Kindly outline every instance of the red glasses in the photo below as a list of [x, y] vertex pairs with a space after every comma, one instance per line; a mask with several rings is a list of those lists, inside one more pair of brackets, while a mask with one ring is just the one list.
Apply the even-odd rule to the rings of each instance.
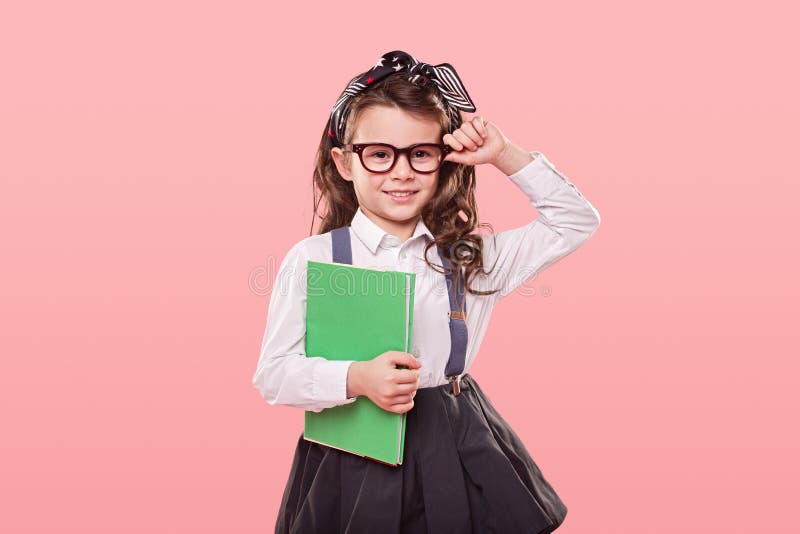
[[439, 169], [444, 162], [444, 156], [453, 150], [451, 146], [443, 144], [423, 143], [415, 144], [405, 148], [399, 148], [386, 143], [360, 143], [343, 145], [342, 150], [346, 152], [353, 152], [357, 153], [361, 162], [365, 169], [373, 173], [385, 173], [390, 171], [394, 166], [398, 158], [397, 154], [405, 154], [412, 169], [419, 173], [432, 173]]

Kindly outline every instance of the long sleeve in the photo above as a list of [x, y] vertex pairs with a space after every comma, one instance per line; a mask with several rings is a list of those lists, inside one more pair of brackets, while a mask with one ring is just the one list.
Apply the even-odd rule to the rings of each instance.
[[335, 406], [354, 402], [357, 397], [346, 398], [347, 373], [352, 360], [336, 361], [318, 357], [306, 357], [305, 351], [306, 289], [306, 276], [308, 255], [301, 241], [289, 251], [281, 264], [271, 294], [265, 331], [257, 369], [252, 380], [253, 384], [270, 405], [279, 404], [289, 405], [316, 412]]
[[528, 197], [532, 206], [536, 208], [539, 216], [527, 225], [499, 233], [494, 236], [484, 236], [484, 269], [495, 267], [487, 277], [487, 285], [493, 289], [501, 289], [496, 298], [502, 298], [546, 268], [574, 251], [593, 234], [600, 224], [599, 213], [568, 179], [540, 152], [532, 151], [534, 160], [509, 177]]

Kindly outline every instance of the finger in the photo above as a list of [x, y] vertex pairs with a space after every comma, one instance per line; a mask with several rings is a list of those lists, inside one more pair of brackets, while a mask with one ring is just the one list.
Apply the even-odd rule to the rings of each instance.
[[478, 132], [476, 128], [476, 124], [482, 120], [480, 119], [475, 119], [472, 121], [468, 121], [463, 124], [459, 129], [468, 136], [475, 144], [479, 146], [483, 144], [483, 138]]
[[397, 371], [396, 384], [405, 384], [416, 383], [419, 378], [419, 370], [415, 369], [402, 369]]
[[397, 395], [389, 399], [389, 403], [393, 405], [398, 404], [406, 404], [412, 401], [412, 397], [410, 393], [407, 394]]
[[397, 352], [390, 359], [391, 364], [406, 366], [412, 368], [418, 368], [422, 365], [411, 353]]
[[409, 383], [399, 384], [396, 390], [396, 395], [409, 395], [418, 388], [418, 384], [415, 382]]
[[413, 401], [407, 404], [393, 405], [389, 407], [389, 411], [391, 411], [400, 414], [410, 411], [414, 405]]
[[409, 395], [404, 395], [395, 397], [388, 402], [389, 406], [396, 407], [401, 406], [405, 406], [411, 404], [413, 405], [413, 398]]
[[477, 146], [475, 142], [469, 136], [468, 138], [467, 134], [460, 128], [453, 133], [453, 134], [456, 139], [464, 146], [468, 149], [473, 151], [477, 150]]
[[464, 150], [464, 145], [454, 137], [451, 133], [448, 133], [443, 136], [443, 142], [453, 147], [457, 151]]
[[472, 120], [475, 124], [475, 128], [480, 135], [484, 138], [488, 136], [488, 130], [487, 126], [488, 122], [482, 117], [479, 116]]
[[470, 150], [466, 149], [458, 151], [459, 150], [454, 150], [445, 157], [445, 161], [448, 161], [459, 164], [471, 164], [472, 158], [472, 154], [476, 151]]

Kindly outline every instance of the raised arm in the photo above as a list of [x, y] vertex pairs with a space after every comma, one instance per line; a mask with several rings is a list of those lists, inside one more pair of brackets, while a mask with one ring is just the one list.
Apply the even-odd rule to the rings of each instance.
[[272, 405], [279, 404], [288, 405], [316, 412], [335, 406], [354, 402], [356, 397], [348, 399], [346, 393], [348, 369], [352, 361], [334, 361], [319, 357], [306, 357], [305, 350], [306, 322], [306, 276], [308, 256], [302, 242], [297, 244], [289, 251], [281, 264], [271, 293], [264, 336], [257, 368], [252, 380], [253, 384], [267, 402]]
[[496, 298], [502, 298], [524, 282], [576, 249], [594, 233], [600, 222], [599, 213], [583, 196], [573, 184], [546, 159], [544, 155], [536, 151], [528, 153], [510, 141], [495, 124], [480, 116], [474, 116], [454, 131], [443, 136], [443, 141], [454, 149], [444, 159], [472, 166], [489, 162], [510, 178], [527, 196], [538, 212], [538, 217], [527, 225], [493, 235], [483, 235], [483, 269], [491, 273], [475, 279], [475, 288], [480, 290], [499, 289]]
[[488, 271], [494, 264], [494, 269], [486, 280], [488, 288], [499, 288], [498, 298], [502, 298], [546, 268], [574, 251], [594, 233], [600, 224], [599, 213], [571, 182], [539, 151], [529, 152], [533, 159], [508, 177], [526, 194], [539, 215], [527, 225], [492, 235], [484, 235], [484, 266]]

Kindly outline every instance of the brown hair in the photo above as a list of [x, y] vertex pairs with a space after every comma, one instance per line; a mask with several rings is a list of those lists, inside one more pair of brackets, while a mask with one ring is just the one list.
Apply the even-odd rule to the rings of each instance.
[[[478, 272], [489, 274], [483, 268], [482, 237], [471, 232], [477, 227], [492, 227], [486, 223], [478, 224], [477, 205], [475, 199], [475, 166], [445, 161], [439, 171], [438, 184], [434, 196], [421, 212], [422, 219], [436, 239], [426, 246], [424, 253], [426, 263], [437, 272], [443, 272], [427, 260], [428, 249], [440, 245], [450, 263], [464, 267], [465, 289], [473, 294], [486, 295], [496, 293], [499, 289], [487, 291], [472, 290], [471, 281]], [[374, 106], [396, 107], [418, 118], [436, 120], [441, 126], [441, 136], [450, 131], [450, 121], [443, 102], [434, 88], [420, 85], [399, 77], [389, 77], [353, 97], [344, 131], [343, 144], [352, 142], [356, 124], [365, 110]], [[332, 147], [328, 135], [328, 122], [326, 121], [316, 159], [313, 180], [313, 212], [310, 236], [313, 232], [314, 217], [318, 215], [318, 206], [323, 199], [328, 212], [320, 216], [321, 223], [317, 233], [322, 234], [350, 223], [359, 205], [352, 182], [342, 179], [330, 153]]]

